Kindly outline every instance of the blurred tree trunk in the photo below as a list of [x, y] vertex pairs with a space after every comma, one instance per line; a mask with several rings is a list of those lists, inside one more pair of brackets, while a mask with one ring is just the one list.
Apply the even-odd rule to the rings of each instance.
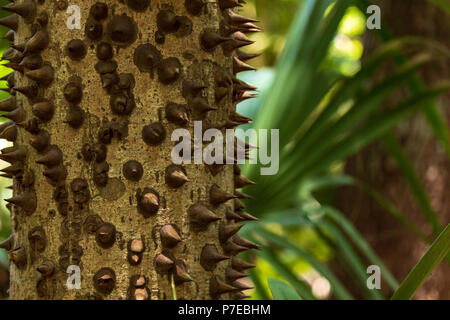
[[[347, 213], [358, 228], [370, 242], [387, 265], [393, 272], [399, 282], [403, 280], [411, 269], [423, 255], [428, 246], [418, 239], [387, 213], [376, 202], [360, 191], [355, 198], [355, 189], [343, 188], [340, 197], [341, 208]], [[423, 114], [418, 114], [411, 119], [401, 124], [396, 133], [409, 159], [419, 174], [433, 205], [435, 211], [439, 212], [440, 222], [445, 225], [450, 222], [450, 203], [448, 198], [450, 187], [450, 164], [442, 147], [435, 137]], [[432, 236], [432, 230], [424, 219], [420, 209], [395, 164], [381, 144], [381, 142], [367, 148], [349, 160], [346, 167], [346, 173], [361, 179], [389, 198], [417, 225], [427, 234]], [[424, 0], [401, 1], [393, 0], [373, 1], [381, 7], [382, 23], [390, 29], [394, 37], [412, 35], [433, 39], [444, 45], [449, 46], [450, 19], [448, 15]], [[418, 299], [450, 299], [449, 265], [444, 261], [436, 270], [414, 297]], [[448, 78], [450, 71], [450, 60], [442, 59], [438, 62], [426, 67], [419, 75], [426, 85]], [[375, 32], [367, 32], [365, 39], [366, 56], [380, 43]], [[449, 94], [438, 101], [446, 122], [450, 123]], [[388, 75], [393, 65], [381, 70], [381, 76]], [[387, 108], [399, 97], [395, 97], [386, 103]]]
[[8, 295], [7, 292], [9, 285], [9, 272], [7, 268], [2, 264], [0, 264], [0, 300], [7, 298]]
[[[231, 238], [238, 228], [233, 222], [246, 220], [237, 214], [232, 218], [225, 212], [233, 211], [234, 175], [233, 166], [208, 167], [204, 165], [172, 166], [171, 153], [174, 143], [170, 139], [174, 129], [185, 126], [192, 134], [193, 120], [203, 120], [203, 128], [224, 128], [233, 114], [236, 101], [245, 90], [234, 80], [232, 52], [238, 47], [250, 42], [218, 38], [219, 28], [246, 22], [230, 19], [228, 8], [233, 7], [234, 1], [215, 2], [170, 0], [134, 1], [105, 1], [107, 6], [94, 0], [72, 1], [20, 0], [25, 7], [14, 7], [23, 17], [18, 18], [18, 26], [11, 20], [11, 27], [17, 31], [14, 36], [15, 50], [10, 51], [11, 67], [17, 70], [9, 80], [15, 100], [2, 103], [11, 105], [12, 130], [18, 130], [13, 147], [2, 151], [1, 158], [12, 165], [3, 171], [14, 179], [14, 197], [8, 200], [12, 216], [13, 239], [2, 246], [9, 250], [11, 265], [10, 299], [172, 299], [171, 277], [175, 282], [178, 299], [239, 298], [244, 285], [234, 282], [249, 265], [230, 257], [248, 248], [241, 238]], [[81, 267], [81, 289], [67, 290], [67, 268], [72, 265]], [[68, 4], [80, 7], [81, 28], [68, 29], [67, 20], [76, 27], [77, 11], [66, 12]]]

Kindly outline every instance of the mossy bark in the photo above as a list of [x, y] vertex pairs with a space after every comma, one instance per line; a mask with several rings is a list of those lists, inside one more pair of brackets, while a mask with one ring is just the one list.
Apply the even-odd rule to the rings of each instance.
[[[85, 29], [94, 0], [70, 0], [64, 5], [65, 1], [36, 1], [37, 17], [44, 11], [48, 16], [47, 30], [50, 36], [49, 45], [40, 52], [42, 59], [54, 69], [54, 79], [48, 87], [40, 86], [41, 97], [53, 102], [54, 114], [49, 122], [39, 122], [39, 129], [49, 132], [51, 146], [56, 146], [62, 152], [62, 164], [67, 171], [67, 178], [54, 183], [42, 173], [53, 166], [37, 165], [36, 160], [47, 153], [48, 149], [39, 152], [29, 144], [36, 136], [36, 132], [30, 132], [21, 127], [14, 145], [26, 148], [25, 169], [34, 173], [34, 185], [24, 187], [20, 179], [14, 178], [14, 196], [27, 190], [36, 191], [37, 209], [29, 215], [18, 205], [11, 205], [14, 247], [25, 249], [26, 265], [11, 264], [10, 299], [85, 299], [89, 298], [130, 299], [130, 279], [137, 275], [145, 275], [151, 299], [173, 299], [169, 273], [157, 273], [154, 263], [155, 256], [164, 250], [185, 263], [185, 270], [193, 280], [175, 286], [178, 299], [210, 299], [210, 278], [215, 274], [223, 278], [229, 261], [219, 262], [214, 271], [206, 271], [199, 263], [202, 248], [207, 244], [213, 244], [222, 252], [218, 237], [219, 221], [212, 223], [203, 231], [194, 230], [189, 222], [188, 211], [190, 206], [201, 201], [225, 222], [226, 207], [234, 208], [231, 200], [216, 206], [209, 203], [209, 189], [214, 184], [232, 194], [234, 190], [233, 166], [225, 166], [214, 176], [206, 165], [184, 165], [189, 182], [178, 188], [170, 187], [166, 182], [165, 169], [172, 164], [171, 153], [174, 144], [170, 138], [172, 131], [180, 126], [166, 120], [165, 109], [168, 102], [186, 105], [187, 101], [182, 94], [183, 81], [198, 80], [206, 87], [200, 94], [219, 110], [201, 114], [192, 109], [187, 127], [192, 132], [194, 120], [202, 120], [204, 127], [220, 127], [235, 107], [230, 94], [218, 103], [214, 100], [217, 74], [221, 72], [232, 75], [232, 56], [224, 54], [220, 47], [210, 51], [203, 50], [199, 38], [204, 29], [219, 30], [219, 25], [225, 14], [214, 1], [206, 4], [196, 16], [188, 13], [182, 0], [152, 0], [149, 7], [141, 12], [131, 9], [125, 1], [108, 1], [108, 17], [100, 23], [104, 30], [102, 38], [94, 42], [86, 36]], [[99, 61], [96, 55], [97, 43], [105, 41], [113, 45], [118, 74], [133, 74], [136, 84], [131, 90], [136, 105], [130, 114], [120, 115], [113, 112], [110, 105], [111, 93], [102, 86], [101, 76], [94, 68]], [[134, 63], [134, 52], [138, 46], [149, 42], [159, 50], [163, 58], [175, 57], [181, 62], [181, 74], [177, 80], [163, 85], [156, 72], [142, 72]], [[163, 44], [156, 43], [157, 15], [164, 9], [171, 10], [175, 15], [187, 17], [192, 23], [192, 32], [188, 34], [167, 33]], [[115, 43], [108, 34], [108, 25], [114, 17], [124, 14], [132, 19], [137, 29], [136, 39], [126, 44]], [[96, 168], [99, 164], [95, 160], [85, 161], [89, 156], [83, 153], [83, 146], [99, 144], [103, 143], [107, 151], [106, 162], [109, 166], [107, 183], [104, 187], [95, 182]], [[137, 208], [137, 194], [146, 188], [151, 188], [159, 194], [159, 211], [145, 218]], [[166, 130], [166, 136], [161, 144], [153, 146], [146, 144], [142, 137], [142, 127], [159, 121]], [[98, 215], [104, 223], [111, 223], [116, 229], [112, 246], [102, 245], [94, 231], [98, 229], [92, 215]], [[95, 287], [94, 275], [102, 268], [112, 268], [116, 277], [113, 290], [108, 294]], [[162, 248], [159, 231], [165, 224], [173, 224], [183, 240], [172, 249]], [[130, 160], [138, 161], [143, 166], [143, 176], [138, 182], [124, 178], [123, 165]], [[130, 265], [128, 242], [133, 239], [143, 239], [145, 248], [138, 265]], [[81, 39], [88, 49], [83, 59], [76, 61], [69, 57], [66, 46], [73, 39]], [[14, 44], [20, 44], [29, 39], [37, 25], [34, 19], [32, 25], [20, 18]], [[65, 286], [69, 276], [66, 272], [69, 265], [78, 265], [81, 270], [81, 289], [70, 290]], [[77, 5], [81, 10], [81, 29], [67, 29], [66, 22], [70, 15], [66, 11], [66, 5]], [[64, 95], [65, 86], [70, 82], [81, 84], [82, 98], [80, 103], [70, 103]], [[45, 248], [30, 244], [30, 232], [37, 227], [42, 227], [46, 240]], [[69, 125], [67, 117], [74, 105], [80, 106], [84, 116], [81, 126]], [[32, 107], [35, 102], [16, 92], [17, 103], [25, 108], [27, 121], [33, 117]], [[55, 272], [49, 276], [36, 271], [46, 260], [55, 264]], [[15, 87], [30, 84], [30, 78], [16, 71]], [[111, 129], [112, 141], [105, 144], [98, 132], [105, 127]], [[72, 181], [80, 178], [87, 182], [87, 189], [71, 187]], [[55, 198], [55, 192], [65, 190], [68, 197]], [[220, 298], [231, 298], [230, 294], [223, 294]], [[105, 279], [109, 287], [111, 279]]]

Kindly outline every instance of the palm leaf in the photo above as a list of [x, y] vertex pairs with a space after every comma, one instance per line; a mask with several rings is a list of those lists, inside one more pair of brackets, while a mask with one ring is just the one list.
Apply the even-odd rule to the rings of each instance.
[[391, 298], [393, 300], [402, 300], [411, 299], [417, 290], [429, 275], [444, 258], [448, 253], [450, 249], [450, 224], [445, 228], [441, 233], [437, 239], [433, 243], [421, 259], [411, 271]]

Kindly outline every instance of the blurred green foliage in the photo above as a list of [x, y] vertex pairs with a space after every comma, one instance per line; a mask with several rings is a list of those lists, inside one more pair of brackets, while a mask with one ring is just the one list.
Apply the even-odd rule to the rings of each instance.
[[[277, 176], [263, 177], [257, 175], [258, 167], [246, 165], [242, 168], [258, 185], [245, 190], [257, 199], [247, 202], [248, 210], [261, 218], [260, 222], [246, 224], [241, 233], [251, 240], [263, 244], [263, 249], [246, 257], [257, 260], [257, 269], [250, 272], [255, 288], [252, 298], [323, 299], [331, 298], [344, 299], [356, 298], [349, 288], [357, 286], [361, 297], [381, 300], [398, 288], [399, 284], [363, 237], [333, 204], [333, 189], [346, 184], [364, 190], [407, 228], [424, 241], [431, 242], [390, 199], [384, 198], [382, 191], [374, 190], [353, 178], [342, 174], [342, 168], [346, 158], [377, 139], [383, 140], [398, 165], [437, 236], [443, 228], [431, 206], [424, 189], [395, 138], [389, 135], [393, 127], [414, 111], [421, 110], [433, 103], [434, 98], [448, 89], [448, 83], [428, 88], [417, 82], [411, 85], [410, 97], [390, 110], [382, 110], [378, 107], [392, 94], [410, 80], [419, 69], [436, 55], [436, 46], [419, 39], [391, 39], [386, 29], [382, 29], [382, 38], [386, 43], [361, 64], [363, 50], [362, 37], [365, 31], [364, 7], [368, 6], [369, 1], [331, 0], [250, 0], [240, 13], [258, 19], [265, 32], [249, 35], [256, 42], [245, 50], [252, 52], [263, 52], [262, 56], [251, 61], [260, 71], [243, 73], [240, 78], [258, 87], [258, 98], [238, 104], [238, 112], [256, 119], [254, 123], [242, 127], [280, 128], [281, 140], [280, 172]], [[366, 289], [366, 268], [370, 263], [379, 265], [389, 290], [384, 292]], [[427, 107], [424, 112], [435, 134], [445, 146], [448, 137], [447, 128], [438, 113]], [[399, 65], [388, 78], [369, 86], [368, 81], [382, 64], [394, 56]], [[2, 202], [0, 210], [0, 241], [10, 234], [9, 215]], [[411, 43], [422, 44], [422, 52], [409, 59], [402, 58], [402, 51]], [[0, 177], [0, 191], [3, 199], [11, 192], [6, 187], [9, 182]], [[6, 253], [0, 250], [0, 263], [7, 264]], [[0, 67], [0, 77], [12, 71], [4, 67]], [[345, 282], [339, 276], [335, 269], [348, 275]], [[0, 54], [8, 44], [0, 40]], [[444, 256], [445, 245], [434, 257]], [[441, 0], [432, 0], [434, 4], [443, 5]], [[0, 37], [7, 30], [0, 26]], [[7, 95], [1, 91], [0, 99]], [[278, 280], [269, 278], [280, 278], [289, 283]]]
[[[274, 176], [260, 176], [256, 165], [244, 165], [243, 172], [259, 184], [244, 189], [257, 200], [247, 201], [247, 209], [262, 219], [259, 223], [250, 224], [242, 230], [243, 235], [264, 246], [263, 251], [247, 256], [258, 261], [257, 270], [250, 272], [256, 287], [253, 298], [270, 298], [267, 278], [282, 278], [290, 283], [302, 297], [307, 299], [324, 298], [353, 299], [348, 287], [359, 287], [358, 297], [381, 299], [398, 288], [398, 283], [368, 244], [342, 213], [333, 207], [333, 190], [340, 185], [350, 185], [365, 191], [407, 228], [425, 242], [430, 243], [429, 238], [423, 234], [393, 202], [361, 182], [341, 174], [346, 158], [377, 139], [385, 141], [389, 151], [399, 167], [437, 237], [443, 229], [418, 178], [400, 146], [390, 132], [397, 124], [415, 111], [422, 110], [429, 121], [430, 126], [445, 146], [448, 137], [446, 124], [433, 104], [434, 99], [449, 89], [449, 83], [443, 83], [429, 89], [422, 85], [410, 85], [416, 71], [439, 55], [449, 55], [448, 50], [425, 39], [392, 39], [385, 27], [380, 31], [381, 39], [387, 42], [361, 65], [363, 47], [361, 38], [365, 31], [365, 11], [370, 1], [290, 1], [252, 2], [257, 7], [244, 9], [245, 14], [257, 14], [265, 29], [264, 35], [254, 35], [260, 44], [251, 46], [248, 51], [265, 50], [263, 58], [254, 61], [263, 70], [241, 74], [240, 78], [259, 87], [259, 97], [238, 105], [238, 111], [255, 119], [255, 123], [244, 127], [280, 128], [280, 172]], [[379, 265], [389, 290], [369, 290], [366, 285], [367, 278], [366, 267], [371, 264]], [[369, 82], [380, 66], [393, 57], [399, 66], [391, 75], [375, 84]], [[405, 84], [410, 86], [410, 97], [388, 110], [378, 108], [395, 92], [404, 88]], [[285, 21], [281, 24], [278, 10], [287, 6], [289, 11], [285, 16], [293, 19], [287, 33]], [[409, 59], [402, 58], [402, 52], [413, 45], [421, 45], [421, 51]], [[342, 284], [335, 271], [337, 265], [340, 274], [345, 273], [347, 282]], [[290, 13], [297, 5], [297, 15]], [[333, 261], [332, 271], [327, 265]]]

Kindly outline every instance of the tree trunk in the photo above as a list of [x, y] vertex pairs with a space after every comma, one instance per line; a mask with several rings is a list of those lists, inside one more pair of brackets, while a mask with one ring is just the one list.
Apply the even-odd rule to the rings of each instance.
[[[403, 280], [412, 268], [424, 254], [428, 246], [418, 239], [362, 191], [355, 197], [355, 189], [344, 188], [340, 202], [344, 211], [350, 213], [350, 217], [376, 250], [399, 281]], [[426, 189], [435, 211], [439, 213], [440, 222], [445, 225], [450, 221], [450, 208], [448, 198], [448, 191], [450, 186], [448, 157], [434, 135], [423, 114], [418, 114], [409, 120], [401, 124], [397, 131], [397, 135]], [[421, 229], [432, 237], [432, 232], [405, 181], [382, 146], [376, 144], [367, 148], [348, 161], [346, 168], [346, 172], [366, 182], [376, 190], [383, 190], [383, 194], [392, 199], [399, 209]], [[448, 31], [450, 27], [448, 15], [427, 1], [420, 0], [406, 1], [385, 0], [375, 2], [381, 7], [382, 23], [388, 27], [395, 38], [408, 35], [419, 36], [434, 40], [448, 47]], [[418, 291], [415, 298], [420, 299], [450, 299], [450, 278], [448, 277], [449, 265], [444, 261]], [[420, 75], [424, 83], [428, 85], [448, 78], [450, 63], [448, 59], [442, 59], [423, 69]], [[448, 94], [437, 101], [448, 124], [450, 120], [450, 113], [447, 107], [450, 101]], [[375, 34], [369, 33], [365, 40], [366, 55], [370, 53], [378, 42]], [[380, 71], [381, 76], [389, 74], [393, 70], [391, 66]], [[390, 106], [393, 101], [400, 97], [395, 97], [385, 104]]]
[[[242, 298], [245, 285], [238, 279], [249, 265], [233, 256], [251, 245], [234, 235], [238, 228], [237, 223], [247, 218], [233, 211], [240, 202], [233, 197], [238, 170], [232, 166], [209, 166], [202, 164], [175, 166], [171, 159], [173, 130], [184, 127], [192, 133], [194, 120], [202, 120], [203, 129], [229, 127], [230, 119], [236, 123], [235, 105], [244, 93], [243, 85], [234, 79], [233, 57], [235, 49], [249, 43], [231, 32], [248, 21], [230, 11], [237, 3], [233, 0], [208, 1], [198, 0], [114, 0], [103, 4], [93, 0], [65, 1], [39, 1], [21, 0], [8, 9], [19, 14], [17, 26], [13, 18], [5, 22], [16, 31], [9, 66], [15, 69], [14, 75], [8, 78], [14, 101], [1, 103], [11, 121], [11, 130], [17, 130], [17, 137], [8, 136], [15, 146], [2, 151], [0, 158], [12, 164], [3, 172], [13, 178], [14, 197], [8, 200], [12, 216], [13, 237], [1, 246], [9, 250], [11, 265], [10, 299], [173, 299], [171, 283], [175, 284], [177, 297], [183, 299]], [[81, 268], [81, 288], [69, 290], [65, 282], [75, 269], [69, 265]], [[81, 29], [69, 29], [68, 25], [76, 22], [68, 4], [80, 7]]]

